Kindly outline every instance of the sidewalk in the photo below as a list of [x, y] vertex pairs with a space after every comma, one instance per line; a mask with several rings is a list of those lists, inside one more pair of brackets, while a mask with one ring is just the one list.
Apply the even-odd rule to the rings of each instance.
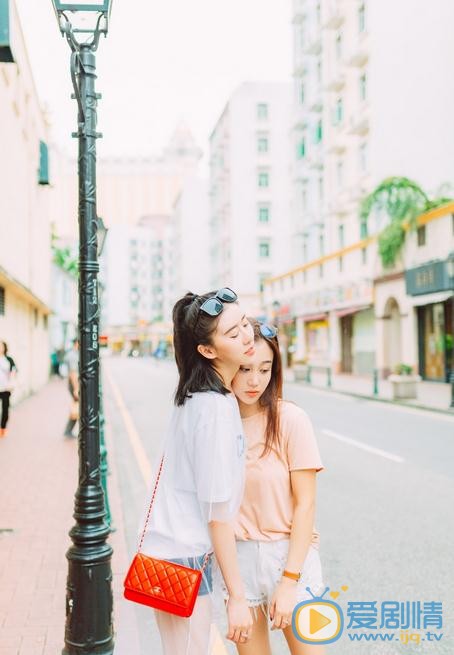
[[358, 376], [346, 374], [333, 374], [331, 388], [328, 388], [326, 371], [316, 370], [311, 371], [311, 383], [301, 382], [295, 382], [292, 369], [285, 369], [285, 382], [293, 382], [315, 388], [328, 390], [358, 397], [379, 400], [396, 404], [452, 413], [454, 417], [454, 410], [450, 410], [451, 394], [451, 385], [446, 383], [421, 381], [418, 385], [418, 399], [393, 401], [392, 396], [392, 387], [390, 382], [386, 380], [378, 380], [378, 396], [373, 395], [373, 376]]
[[[68, 532], [73, 525], [73, 500], [77, 485], [78, 458], [77, 439], [65, 439], [62, 435], [67, 416], [69, 401], [65, 381], [53, 379], [43, 390], [12, 409], [8, 435], [0, 440], [0, 655], [55, 655], [61, 652], [64, 644], [65, 602], [67, 567], [66, 553], [71, 543]], [[109, 497], [116, 530], [109, 539], [114, 551], [112, 562], [116, 630], [120, 621], [118, 611], [123, 579], [128, 562], [113, 455], [108, 459], [111, 470], [109, 478]], [[124, 626], [129, 633], [132, 653], [134, 653], [132, 627]]]

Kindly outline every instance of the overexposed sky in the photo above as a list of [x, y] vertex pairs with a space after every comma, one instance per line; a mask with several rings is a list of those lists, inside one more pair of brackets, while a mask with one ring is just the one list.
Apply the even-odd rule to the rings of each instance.
[[[130, 154], [157, 155], [169, 138], [177, 122], [184, 118], [206, 155], [208, 137], [230, 94], [242, 82], [248, 80], [286, 81], [291, 79], [291, 0], [114, 0], [108, 38], [101, 40], [98, 52], [98, 74], [97, 89], [103, 96], [98, 108], [98, 129], [105, 137], [98, 142], [99, 155]], [[51, 0], [16, 0], [41, 101], [49, 110], [54, 140], [68, 151], [76, 145], [70, 136], [76, 125], [76, 102], [70, 100], [69, 47], [60, 35]]]

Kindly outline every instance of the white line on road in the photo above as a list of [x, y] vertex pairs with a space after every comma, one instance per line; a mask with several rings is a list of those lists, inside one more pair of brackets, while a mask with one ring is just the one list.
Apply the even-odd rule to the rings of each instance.
[[384, 450], [373, 447], [357, 440], [340, 434], [329, 429], [324, 429], [320, 431], [326, 435], [334, 438], [338, 440], [356, 447], [371, 453], [385, 458], [398, 463], [402, 463], [404, 460], [403, 458], [397, 455]]
[[152, 472], [152, 468], [146, 452], [131, 415], [128, 410], [118, 387], [109, 372], [106, 369], [104, 373], [108, 381], [124, 423], [135, 457], [138, 466], [147, 489], [151, 480]]

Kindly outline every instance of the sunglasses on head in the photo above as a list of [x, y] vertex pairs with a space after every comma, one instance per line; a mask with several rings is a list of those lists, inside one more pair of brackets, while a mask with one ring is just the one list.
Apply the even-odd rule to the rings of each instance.
[[259, 328], [262, 336], [269, 339], [276, 337], [278, 333], [278, 328], [272, 325], [265, 323], [261, 323]]
[[229, 288], [222, 288], [217, 291], [215, 295], [209, 298], [203, 302], [199, 309], [199, 310], [211, 316], [218, 316], [223, 310], [223, 303], [232, 303], [236, 301], [238, 297], [236, 293]]

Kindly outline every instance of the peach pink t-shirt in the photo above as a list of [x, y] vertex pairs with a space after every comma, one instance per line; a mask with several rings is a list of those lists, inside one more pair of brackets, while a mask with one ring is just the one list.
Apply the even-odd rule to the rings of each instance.
[[[321, 459], [310, 419], [301, 408], [290, 402], [280, 400], [280, 443], [277, 449], [273, 448], [268, 454], [262, 457], [265, 442], [266, 412], [261, 412], [242, 420], [247, 442], [246, 465], [246, 479], [244, 495], [238, 516], [235, 522], [235, 535], [238, 540], [248, 540], [271, 541], [290, 537], [293, 514], [293, 499], [289, 472], [302, 469], [314, 469], [318, 472], [324, 468]], [[314, 526], [311, 545], [318, 547], [319, 541], [319, 534]]]

